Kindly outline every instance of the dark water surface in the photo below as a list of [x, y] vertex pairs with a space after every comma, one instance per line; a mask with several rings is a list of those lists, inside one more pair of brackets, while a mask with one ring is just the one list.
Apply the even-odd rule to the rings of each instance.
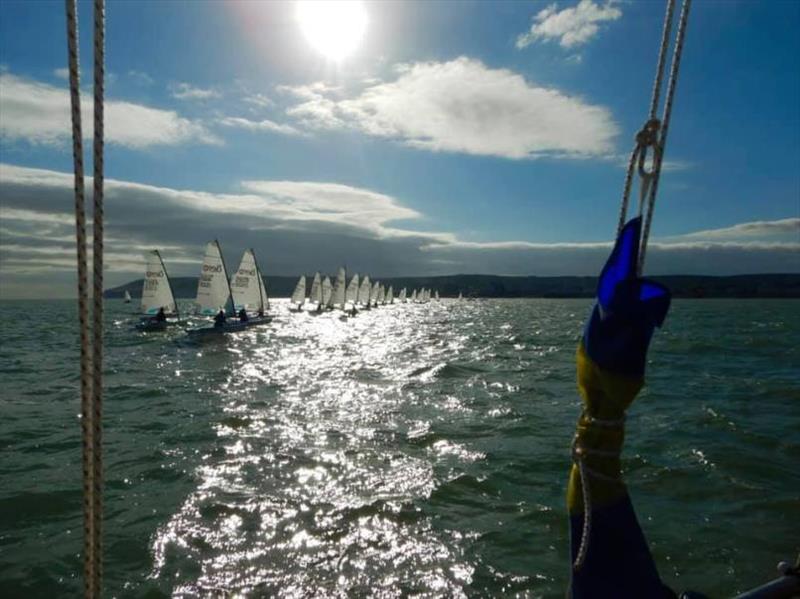
[[[569, 463], [569, 446], [579, 406], [574, 380], [574, 351], [590, 302], [583, 300], [499, 300], [384, 307], [350, 319], [292, 314], [278, 301], [274, 323], [210, 342], [192, 342], [180, 331], [147, 335], [131, 330], [133, 308], [118, 301], [108, 301], [106, 392], [106, 586], [108, 597], [210, 596], [233, 590], [247, 596], [316, 597], [373, 596], [563, 596], [569, 569], [564, 492]], [[663, 577], [675, 589], [695, 588], [714, 596], [730, 595], [772, 577], [776, 561], [797, 556], [800, 528], [800, 301], [678, 300], [653, 345], [647, 386], [630, 413], [624, 461], [626, 480]], [[2, 303], [4, 322], [0, 336], [0, 595], [7, 597], [76, 596], [80, 591], [82, 517], [76, 307], [72, 302]]]

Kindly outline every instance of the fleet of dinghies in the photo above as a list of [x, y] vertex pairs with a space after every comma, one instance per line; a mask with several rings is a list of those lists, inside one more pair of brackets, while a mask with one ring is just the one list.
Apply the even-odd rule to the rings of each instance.
[[[229, 277], [219, 242], [215, 240], [207, 243], [198, 283], [196, 297], [196, 316], [208, 319], [208, 324], [189, 329], [189, 334], [202, 335], [237, 331], [268, 322], [272, 319], [268, 313], [270, 304], [262, 273], [253, 249], [248, 249], [243, 253], [238, 269]], [[345, 267], [339, 267], [334, 283], [329, 276], [324, 276], [318, 271], [314, 274], [308, 294], [305, 274], [299, 278], [289, 302], [289, 311], [316, 314], [337, 310], [348, 316], [355, 316], [359, 311], [396, 303], [425, 303], [431, 300], [431, 291], [427, 288], [413, 289], [409, 295], [406, 288], [402, 288], [396, 298], [393, 286], [386, 287], [379, 281], [372, 281], [368, 275], [361, 277], [356, 273], [348, 280]], [[146, 264], [141, 303], [141, 319], [136, 328], [148, 331], [163, 330], [177, 323], [179, 316], [177, 304], [164, 263], [157, 249], [145, 254]], [[440, 296], [437, 290], [433, 297], [437, 302]], [[126, 303], [131, 297], [126, 290]]]

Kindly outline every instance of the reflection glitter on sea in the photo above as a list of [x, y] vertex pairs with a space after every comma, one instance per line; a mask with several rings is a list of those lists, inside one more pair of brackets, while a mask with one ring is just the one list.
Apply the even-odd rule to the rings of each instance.
[[[343, 596], [382, 589], [391, 596], [401, 592], [433, 592], [461, 596], [474, 568], [459, 556], [459, 533], [436, 530], [414, 501], [428, 497], [436, 486], [429, 450], [413, 444], [413, 428], [428, 422], [409, 419], [408, 404], [429, 403], [423, 388], [408, 388], [409, 373], [453, 359], [464, 346], [442, 331], [448, 320], [444, 306], [405, 305], [367, 311], [346, 320], [333, 313], [314, 316], [281, 311], [273, 326], [230, 336], [215, 350], [227, 353], [227, 374], [215, 390], [222, 417], [216, 428], [217, 445], [196, 470], [197, 489], [158, 532], [153, 543], [153, 578], [171, 582], [174, 594], [205, 594], [223, 590], [286, 596]], [[432, 444], [432, 451], [452, 461], [473, 462], [484, 455], [440, 439]], [[443, 406], [444, 413], [461, 409], [452, 395]], [[418, 326], [439, 321], [439, 326]]]

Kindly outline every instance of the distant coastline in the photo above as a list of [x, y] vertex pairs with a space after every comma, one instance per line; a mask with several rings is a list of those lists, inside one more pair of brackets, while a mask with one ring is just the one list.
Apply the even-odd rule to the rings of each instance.
[[[448, 275], [424, 277], [391, 277], [378, 279], [386, 285], [393, 285], [396, 291], [405, 286], [409, 289], [425, 287], [438, 291], [442, 297], [456, 297], [460, 292], [466, 297], [501, 298], [591, 298], [595, 295], [596, 277], [564, 276], [550, 277], [528, 276], [469, 275]], [[653, 278], [667, 285], [676, 298], [800, 298], [800, 273], [790, 274], [766, 274], [723, 276], [685, 275], [667, 275]], [[273, 297], [289, 297], [298, 279], [297, 276], [267, 276], [265, 281], [269, 295]], [[175, 295], [179, 298], [195, 298], [197, 286], [197, 277], [174, 277], [171, 281]], [[122, 298], [126, 290], [135, 298], [141, 297], [142, 279], [137, 279], [120, 286], [106, 290], [104, 296], [109, 299]]]

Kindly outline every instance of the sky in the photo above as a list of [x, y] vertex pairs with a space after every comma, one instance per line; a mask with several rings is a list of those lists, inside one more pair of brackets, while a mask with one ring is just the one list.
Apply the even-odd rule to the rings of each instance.
[[[294, 2], [118, 2], [107, 2], [106, 65], [106, 288], [143, 276], [145, 249], [159, 248], [171, 275], [197, 275], [205, 243], [218, 237], [231, 269], [247, 247], [253, 247], [267, 276], [347, 269], [376, 277], [472, 273], [515, 275], [594, 275], [602, 267], [615, 231], [627, 159], [647, 115], [664, 13], [664, 3], [580, 0], [561, 2], [359, 2], [335, 8]], [[648, 275], [800, 272], [800, 1], [694, 1], [690, 18], [645, 270]], [[75, 297], [75, 231], [64, 2], [0, 1], [0, 298]], [[87, 172], [91, 173], [91, 2], [79, 2], [81, 85]]]

